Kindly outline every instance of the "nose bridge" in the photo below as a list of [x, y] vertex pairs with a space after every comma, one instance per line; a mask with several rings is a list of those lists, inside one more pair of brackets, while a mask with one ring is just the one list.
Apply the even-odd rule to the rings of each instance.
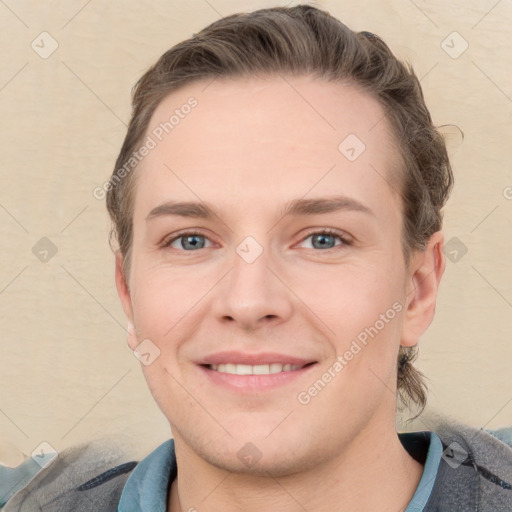
[[275, 274], [276, 265], [269, 250], [257, 241], [255, 237], [247, 236], [235, 249], [235, 253], [232, 260], [233, 266], [223, 283], [214, 307], [216, 317], [221, 320], [228, 319], [239, 323], [245, 328], [255, 328], [271, 319], [275, 321], [284, 320], [292, 313], [291, 293]]

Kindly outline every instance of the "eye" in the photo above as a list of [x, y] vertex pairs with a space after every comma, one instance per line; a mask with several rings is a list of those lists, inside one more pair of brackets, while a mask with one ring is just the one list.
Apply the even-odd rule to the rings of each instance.
[[[303, 244], [307, 239], [311, 239], [312, 248], [317, 249], [326, 250], [333, 249], [338, 246], [343, 245], [351, 245], [351, 242], [348, 237], [334, 230], [328, 229], [317, 231], [312, 232], [306, 237], [302, 241]], [[336, 244], [335, 241], [337, 238], [341, 243]]]
[[[302, 243], [311, 238], [311, 244], [313, 249], [329, 250], [339, 246], [344, 246], [351, 245], [350, 239], [345, 235], [335, 230], [329, 229], [324, 229], [311, 232], [309, 235], [302, 239]], [[187, 231], [174, 236], [167, 241], [163, 243], [163, 247], [192, 252], [195, 250], [211, 247], [205, 244], [212, 242], [206, 236], [199, 232], [195, 231]], [[340, 243], [336, 243], [337, 238]]]
[[164, 247], [169, 247], [175, 249], [189, 251], [187, 252], [193, 251], [196, 249], [201, 249], [205, 248], [205, 241], [210, 241], [207, 237], [202, 234], [198, 232], [193, 231], [189, 232], [182, 233], [177, 236], [175, 236], [164, 243]]

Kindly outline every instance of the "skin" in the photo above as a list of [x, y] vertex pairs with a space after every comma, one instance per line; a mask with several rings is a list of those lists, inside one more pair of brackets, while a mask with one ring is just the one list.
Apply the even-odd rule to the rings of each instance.
[[[414, 493], [424, 468], [405, 452], [396, 433], [396, 362], [399, 346], [414, 346], [432, 321], [439, 282], [444, 270], [443, 233], [434, 233], [425, 251], [413, 253], [407, 267], [401, 247], [402, 213], [396, 179], [401, 159], [380, 103], [356, 88], [304, 76], [220, 80], [192, 83], [166, 97], [155, 110], [147, 134], [194, 95], [199, 105], [143, 159], [138, 170], [133, 222], [134, 232], [130, 276], [123, 275], [121, 254], [116, 257], [116, 286], [129, 323], [128, 343], [132, 349], [147, 338], [160, 350], [160, 356], [142, 369], [154, 398], [169, 421], [175, 442], [179, 475], [168, 496], [168, 510], [229, 511], [397, 511], [405, 508]], [[235, 393], [210, 383], [196, 364], [203, 356], [222, 350], [282, 353], [317, 361], [312, 372], [272, 391]], [[349, 348], [353, 339], [397, 302], [403, 309], [307, 404], [300, 404], [296, 396], [311, 386]], [[335, 193], [357, 200], [372, 212], [348, 210], [306, 216], [282, 217], [283, 208], [291, 199], [332, 197]], [[146, 220], [151, 209], [170, 200], [205, 202], [213, 208], [217, 217], [206, 219], [165, 215]], [[367, 147], [352, 163], [337, 148], [349, 133], [356, 134]], [[264, 249], [252, 264], [241, 258], [235, 249], [249, 235]], [[258, 448], [262, 459], [248, 468], [236, 454], [248, 441]], [[190, 227], [201, 231], [204, 248], [191, 249], [177, 236]], [[351, 243], [343, 243], [335, 234], [327, 237], [328, 251], [318, 243], [318, 233], [329, 227]]]

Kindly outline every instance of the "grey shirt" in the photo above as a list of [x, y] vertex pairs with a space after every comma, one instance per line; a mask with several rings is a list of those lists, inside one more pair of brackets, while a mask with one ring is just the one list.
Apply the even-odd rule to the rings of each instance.
[[[432, 490], [423, 512], [512, 512], [512, 448], [486, 431], [446, 420], [436, 425], [434, 429], [443, 444], [443, 454]], [[25, 487], [16, 493], [5, 506], [5, 512], [67, 512], [71, 511], [96, 512], [117, 512], [120, 497], [127, 479], [137, 463], [124, 460], [122, 454], [106, 453], [97, 449], [93, 444], [67, 450], [59, 455], [51, 465], [43, 470]]]

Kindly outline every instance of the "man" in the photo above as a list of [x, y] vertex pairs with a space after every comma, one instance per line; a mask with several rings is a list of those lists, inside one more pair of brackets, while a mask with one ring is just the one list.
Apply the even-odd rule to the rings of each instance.
[[[429, 511], [512, 511], [512, 449], [487, 433], [462, 426], [437, 425], [437, 430], [397, 435], [395, 423], [397, 401], [421, 410], [425, 403], [425, 387], [412, 362], [418, 341], [432, 321], [439, 284], [445, 267], [440, 215], [454, 181], [444, 143], [432, 124], [415, 73], [398, 61], [375, 34], [353, 32], [321, 10], [304, 6], [269, 9], [223, 18], [169, 51], [138, 81], [133, 100], [133, 115], [108, 189], [107, 202], [119, 248], [116, 253], [116, 285], [128, 322], [128, 344], [139, 356], [148, 386], [171, 426], [173, 437], [138, 464], [115, 465], [105, 472], [90, 468], [49, 500], [41, 490], [39, 500], [52, 510], [187, 511]], [[37, 494], [37, 484], [17, 496], [19, 511]]]

